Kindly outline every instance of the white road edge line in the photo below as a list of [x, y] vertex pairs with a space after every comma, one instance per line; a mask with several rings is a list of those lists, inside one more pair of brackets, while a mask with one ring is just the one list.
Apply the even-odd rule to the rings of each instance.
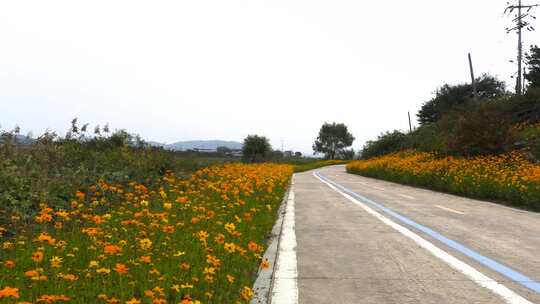
[[435, 205], [435, 207], [436, 207], [443, 210], [454, 213], [462, 215], [466, 214], [465, 213], [461, 211], [456, 210], [449, 208], [439, 205]]
[[400, 196], [411, 200], [415, 200], [416, 199], [415, 197], [403, 194], [397, 194]]
[[424, 239], [407, 228], [396, 223], [377, 212], [365, 204], [338, 189], [331, 184], [322, 179], [315, 174], [313, 175], [332, 189], [345, 197], [349, 200], [362, 208], [367, 212], [380, 220], [387, 225], [393, 228], [405, 236], [411, 239], [423, 248], [452, 267], [465, 275], [478, 285], [488, 289], [502, 298], [507, 304], [532, 304], [532, 303], [496, 281], [488, 277], [469, 265], [465, 263], [439, 248], [430, 242]]
[[276, 270], [271, 295], [271, 304], [298, 304], [297, 267], [296, 246], [295, 221], [294, 190], [293, 192], [294, 181], [290, 190], [285, 213], [281, 237], [279, 245]]

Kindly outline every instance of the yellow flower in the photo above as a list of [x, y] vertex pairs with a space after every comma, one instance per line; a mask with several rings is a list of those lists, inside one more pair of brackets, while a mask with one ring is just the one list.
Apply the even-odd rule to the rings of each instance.
[[152, 241], [150, 239], [146, 238], [139, 241], [139, 247], [144, 250], [150, 250], [152, 246]]
[[95, 267], [99, 267], [99, 262], [94, 260], [92, 262], [91, 260], [88, 267], [90, 268]]
[[135, 298], [134, 297], [130, 300], [125, 302], [125, 304], [140, 304], [141, 302]]
[[96, 270], [97, 273], [104, 274], [108, 274], [112, 271], [108, 268], [100, 268]]
[[241, 293], [242, 298], [248, 301], [252, 298], [253, 295], [253, 291], [248, 287], [244, 287]]
[[194, 286], [191, 284], [185, 283], [187, 284], [181, 284], [181, 289], [192, 289]]
[[236, 249], [236, 245], [233, 243], [226, 243], [224, 244], [224, 248], [227, 252], [231, 253], [234, 253]]
[[50, 259], [51, 267], [56, 268], [62, 267], [61, 266], [61, 264], [63, 259], [57, 256], [54, 256]]

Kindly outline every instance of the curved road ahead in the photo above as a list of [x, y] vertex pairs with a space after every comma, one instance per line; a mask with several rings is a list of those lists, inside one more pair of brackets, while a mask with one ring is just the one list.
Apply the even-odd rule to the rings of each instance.
[[[291, 231], [296, 240], [296, 261], [291, 261], [291, 254], [278, 257], [277, 268], [273, 292], [273, 303], [438, 303], [540, 303], [540, 214], [515, 209], [486, 202], [464, 198], [363, 177], [346, 173], [343, 165], [295, 174], [292, 190], [294, 201], [288, 208]], [[280, 265], [287, 265], [287, 271], [279, 272]]]

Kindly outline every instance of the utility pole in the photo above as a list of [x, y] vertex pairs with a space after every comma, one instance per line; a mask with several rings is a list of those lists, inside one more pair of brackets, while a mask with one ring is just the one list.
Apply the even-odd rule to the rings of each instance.
[[523, 25], [522, 6], [522, 0], [519, 0], [518, 9], [518, 19], [517, 23], [518, 31], [518, 58], [517, 56], [518, 63], [518, 71], [516, 87], [516, 91], [517, 95], [521, 95], [522, 93], [522, 51], [523, 53], [522, 46], [522, 29]]
[[477, 87], [476, 80], [474, 76], [474, 72], [473, 67], [471, 55], [472, 54], [468, 53], [468, 57], [470, 70], [472, 84], [473, 94], [473, 100], [476, 102], [478, 100], [477, 95]]
[[[516, 18], [512, 21], [516, 23], [515, 27], [506, 29], [507, 33], [514, 31], [516, 31], [518, 35], [518, 47], [517, 62], [518, 68], [515, 91], [517, 95], [521, 95], [523, 91], [523, 84], [522, 80], [523, 74], [522, 70], [523, 56], [522, 29], [524, 28], [530, 31], [534, 31], [534, 29], [527, 20], [528, 17], [535, 19], [537, 19], [532, 15], [528, 13], [532, 10], [532, 8], [540, 6], [540, 4], [526, 5], [522, 5], [522, 0], [518, 0], [518, 5], [510, 5], [505, 9], [505, 13], [507, 12], [511, 13], [515, 10], [517, 10], [517, 14]], [[525, 13], [523, 13], [523, 9], [527, 9]]]
[[410, 133], [412, 133], [412, 126], [411, 121], [410, 112], [408, 112], [408, 118]]

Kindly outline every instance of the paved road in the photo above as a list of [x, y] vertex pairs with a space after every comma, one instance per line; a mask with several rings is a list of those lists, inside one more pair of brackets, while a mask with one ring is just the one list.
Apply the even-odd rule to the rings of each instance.
[[[299, 303], [540, 303], [539, 285], [540, 277], [540, 214], [518, 210], [494, 204], [347, 174], [342, 165], [317, 170], [321, 177], [315, 176], [313, 171], [296, 174], [294, 180], [294, 231], [296, 239], [297, 294]], [[440, 234], [431, 236], [424, 228]], [[513, 275], [523, 275], [518, 283]], [[371, 204], [365, 200], [380, 204], [383, 208]], [[393, 212], [406, 218], [395, 218]]]

